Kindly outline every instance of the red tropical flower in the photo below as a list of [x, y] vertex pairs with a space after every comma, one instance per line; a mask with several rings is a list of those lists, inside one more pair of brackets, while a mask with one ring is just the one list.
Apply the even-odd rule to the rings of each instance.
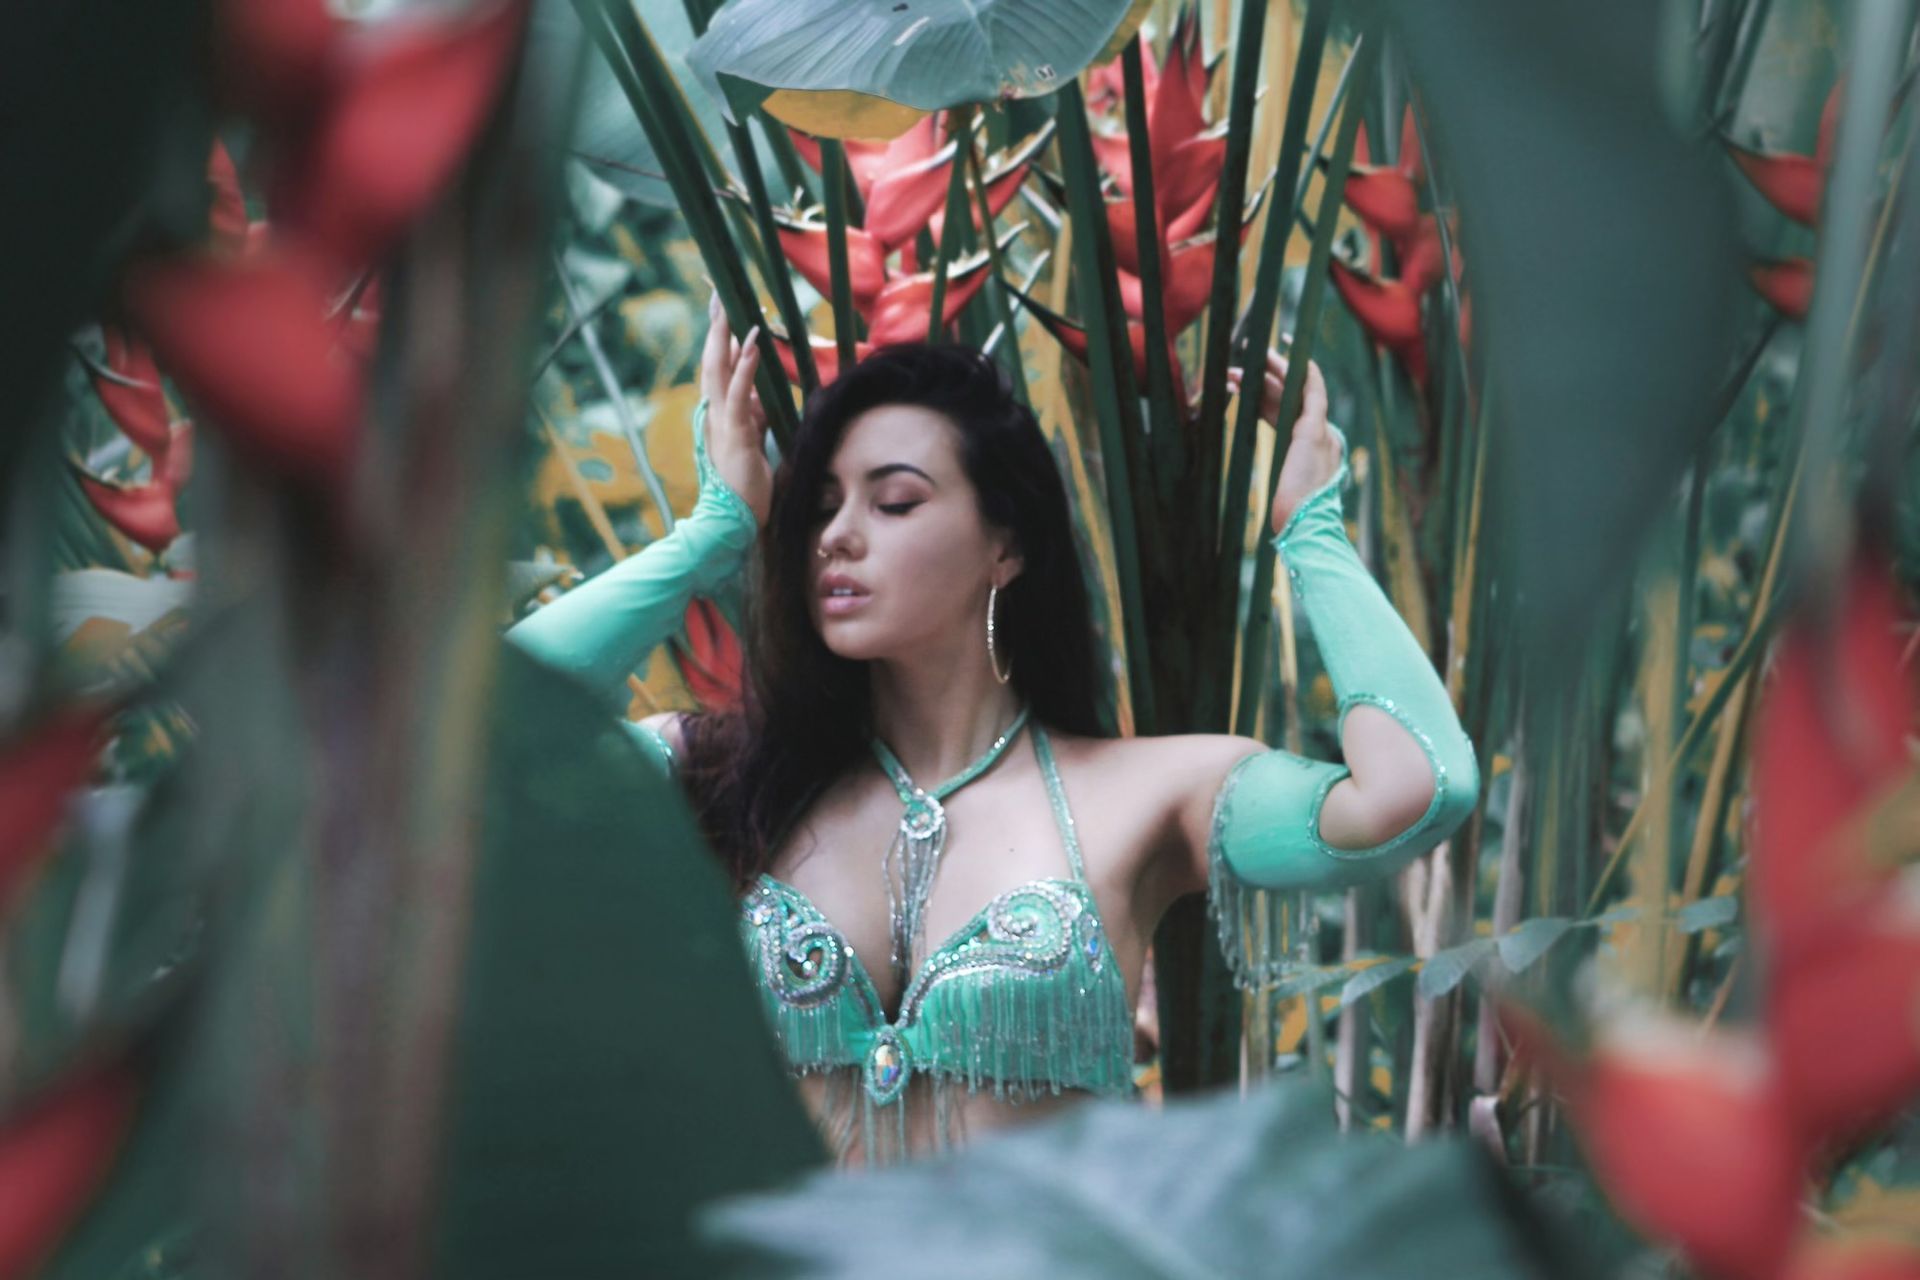
[[1809, 257], [1795, 256], [1784, 259], [1755, 261], [1748, 266], [1748, 278], [1757, 293], [1785, 317], [1797, 321], [1804, 321], [1810, 309], [1814, 284], [1814, 264]]
[[91, 504], [106, 520], [128, 538], [155, 553], [161, 552], [180, 535], [181, 529], [175, 509], [175, 488], [164, 476], [143, 485], [129, 487], [101, 480], [74, 464], [80, 484]]
[[106, 357], [105, 368], [87, 365], [97, 397], [118, 428], [150, 456], [164, 451], [169, 443], [169, 415], [159, 373], [151, 351], [145, 344], [129, 337], [120, 326], [102, 326]]
[[453, 176], [484, 122], [519, 43], [528, 7], [522, 0], [502, 0], [476, 19], [384, 23], [339, 46], [330, 88], [309, 126], [300, 132], [278, 191], [278, 214], [289, 227], [310, 234], [344, 263], [357, 265], [378, 259]]
[[356, 447], [364, 372], [340, 347], [334, 327], [329, 324], [325, 268], [314, 259], [288, 246], [236, 261], [195, 253], [139, 264], [128, 273], [125, 292], [129, 313], [181, 387], [233, 434], [236, 443], [267, 462], [296, 472], [336, 478]]
[[1900, 664], [1896, 591], [1886, 565], [1864, 558], [1851, 569], [1840, 612], [1827, 635], [1803, 624], [1787, 635], [1759, 707], [1752, 767], [1754, 808], [1749, 888], [1756, 931], [1784, 965], [1808, 948], [1855, 929], [1864, 911], [1884, 895], [1895, 868], [1874, 853], [1859, 815], [1909, 778], [1913, 767], [1904, 741], [1915, 724], [1915, 691]]
[[107, 711], [96, 706], [84, 706], [61, 711], [0, 751], [0, 909], [4, 909], [29, 869], [50, 851], [51, 841], [62, 820], [70, 794], [88, 780], [106, 735]]
[[0, 1128], [0, 1276], [36, 1275], [72, 1225], [83, 1214], [110, 1169], [131, 1124], [136, 1107], [139, 1086], [131, 1071], [121, 1067], [95, 1073], [58, 1089]]
[[1811, 155], [1746, 147], [1728, 140], [1726, 145], [1737, 166], [1760, 193], [1783, 214], [1807, 227], [1816, 225], [1838, 117], [1841, 84], [1836, 82], [1823, 108], [1815, 150]]
[[678, 670], [701, 706], [709, 710], [725, 710], [737, 705], [741, 696], [742, 654], [737, 636], [716, 605], [705, 599], [694, 599], [684, 617], [685, 642], [676, 638], [671, 648]]
[[1647, 1235], [1679, 1245], [1693, 1263], [1708, 1275], [1736, 1280], [1772, 1280], [1794, 1237], [1807, 1156], [1778, 1103], [1778, 1085], [1761, 1045], [1729, 1033], [1704, 1034], [1691, 1024], [1661, 1021], [1614, 1027], [1589, 1057], [1575, 1058], [1564, 1051], [1543, 1024], [1510, 1006], [1502, 1010], [1502, 1022], [1524, 1055], [1542, 1068], [1560, 1093], [1594, 1174], [1622, 1215]]

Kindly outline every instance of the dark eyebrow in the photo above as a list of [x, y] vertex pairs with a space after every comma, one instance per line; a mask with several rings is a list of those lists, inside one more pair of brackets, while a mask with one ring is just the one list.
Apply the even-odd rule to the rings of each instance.
[[[918, 467], [902, 462], [895, 462], [875, 467], [866, 472], [866, 479], [870, 482], [877, 481], [891, 474], [902, 472], [909, 472], [919, 476], [937, 488], [937, 481], [927, 473]], [[825, 478], [827, 482], [837, 482], [837, 477], [830, 473]]]

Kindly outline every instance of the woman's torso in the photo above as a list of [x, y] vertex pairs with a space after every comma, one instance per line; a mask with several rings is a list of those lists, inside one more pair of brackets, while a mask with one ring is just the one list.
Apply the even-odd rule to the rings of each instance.
[[[743, 903], [743, 934], [762, 959], [785, 959], [771, 943], [781, 924], [809, 926], [849, 949], [842, 980], [853, 992], [822, 1015], [818, 1002], [804, 1010], [771, 994], [778, 983], [807, 984], [793, 968], [758, 975], [797, 1066], [849, 1053], [821, 1045], [855, 1043], [869, 1051], [892, 1030], [905, 1033], [899, 1048], [942, 1071], [970, 1072], [973, 1087], [937, 1091], [925, 1073], [910, 1073], [897, 1115], [909, 1151], [921, 1151], [1007, 1124], [1036, 1119], [1080, 1098], [1130, 1088], [1132, 1013], [1152, 924], [1140, 910], [1152, 857], [1167, 835], [1161, 803], [1126, 780], [1115, 742], [1024, 732], [996, 767], [947, 798], [948, 842], [926, 905], [926, 939], [904, 988], [888, 964], [888, 916], [881, 861], [898, 828], [903, 804], [880, 768], [856, 768], [835, 783], [804, 817]], [[829, 1140], [850, 1164], [864, 1161], [870, 1132], [849, 1118], [855, 1072], [808, 1070], [801, 1091]], [[1010, 1076], [1064, 1076], [1065, 1092], [1033, 1088], [1033, 1080], [994, 1080], [996, 1069]], [[969, 1035], [981, 1025], [1018, 1029], [1009, 1036]], [[968, 1021], [984, 1001], [1000, 1020]], [[1051, 755], [1057, 791], [1049, 787], [1041, 752]], [[831, 948], [811, 953], [824, 979]]]

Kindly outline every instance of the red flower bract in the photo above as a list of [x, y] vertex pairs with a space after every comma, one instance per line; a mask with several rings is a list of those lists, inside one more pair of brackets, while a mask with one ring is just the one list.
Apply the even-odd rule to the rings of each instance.
[[1752, 768], [1754, 805], [1749, 888], [1756, 933], [1766, 942], [1777, 965], [1789, 966], [1804, 952], [1855, 930], [1863, 912], [1880, 897], [1893, 870], [1871, 859], [1856, 815], [1911, 775], [1905, 739], [1914, 725], [1915, 691], [1900, 662], [1896, 592], [1885, 564], [1864, 558], [1851, 569], [1841, 612], [1828, 636], [1802, 625], [1786, 636], [1758, 710]]
[[378, 259], [453, 176], [486, 119], [518, 44], [527, 11], [523, 0], [500, 0], [490, 12], [469, 21], [393, 24], [372, 30], [343, 45], [340, 68], [330, 97], [291, 158], [291, 171], [283, 188], [283, 215], [289, 225], [311, 233], [342, 262], [356, 265]]
[[95, 392], [115, 424], [135, 444], [151, 455], [164, 451], [169, 444], [168, 413], [158, 371], [150, 350], [143, 344], [129, 338], [119, 327], [103, 326], [107, 370], [125, 382], [90, 370]]
[[329, 481], [337, 479], [350, 460], [357, 440], [362, 400], [362, 371], [339, 347], [327, 315], [324, 268], [308, 256], [282, 247], [236, 262], [201, 253], [145, 261], [129, 270], [124, 288], [129, 312], [179, 385], [232, 436], [237, 446], [276, 466]]
[[88, 1204], [110, 1167], [134, 1115], [138, 1087], [130, 1071], [123, 1068], [98, 1073], [66, 1086], [0, 1128], [0, 1277], [35, 1274]]
[[104, 738], [106, 714], [101, 708], [87, 707], [62, 711], [0, 750], [0, 909], [4, 909], [28, 868], [45, 854], [64, 813], [69, 794], [88, 780]]
[[156, 553], [162, 551], [178, 537], [181, 531], [175, 508], [175, 492], [162, 470], [159, 479], [141, 486], [129, 487], [110, 484], [83, 472], [77, 477], [91, 504], [107, 521], [131, 540]]
[[1777, 1087], [1757, 1046], [1723, 1035], [1704, 1037], [1692, 1026], [1659, 1024], [1633, 1033], [1616, 1032], [1583, 1061], [1563, 1053], [1543, 1024], [1509, 1007], [1501, 1018], [1525, 1055], [1542, 1065], [1558, 1087], [1594, 1173], [1621, 1214], [1647, 1234], [1679, 1245], [1708, 1276], [1758, 1280], [1773, 1276], [1795, 1233], [1806, 1156], [1778, 1104]]

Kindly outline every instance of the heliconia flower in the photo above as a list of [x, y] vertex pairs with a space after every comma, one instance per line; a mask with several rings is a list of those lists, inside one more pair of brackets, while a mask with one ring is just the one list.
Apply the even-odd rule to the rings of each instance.
[[[827, 227], [825, 223], [779, 218], [778, 233], [783, 253], [791, 264], [824, 296], [832, 297], [832, 281]], [[855, 308], [866, 310], [887, 282], [884, 248], [877, 239], [859, 228], [848, 227], [846, 232], [850, 291]]]
[[684, 617], [685, 643], [675, 640], [672, 651], [677, 667], [688, 687], [703, 708], [710, 711], [727, 710], [737, 705], [741, 697], [742, 655], [738, 637], [715, 604], [705, 599], [694, 599]]
[[1823, 108], [1815, 151], [1811, 155], [1746, 147], [1728, 140], [1726, 145], [1737, 166], [1761, 194], [1783, 214], [1807, 227], [1816, 225], [1837, 122], [1841, 84], [1836, 82]]
[[1778, 260], [1758, 260], [1748, 266], [1748, 278], [1755, 291], [1786, 318], [1797, 321], [1804, 321], [1810, 309], [1814, 285], [1814, 264], [1809, 257], [1796, 256]]
[[[94, 705], [62, 710], [0, 749], [0, 910], [4, 909], [30, 868], [49, 852], [51, 843], [65, 813], [68, 796], [88, 780], [106, 736], [107, 711]], [[4, 1214], [7, 1197], [0, 1195], [0, 1214]]]
[[[1183, 212], [1191, 206], [1196, 181], [1185, 169], [1203, 172], [1211, 168], [1213, 182], [1217, 186], [1220, 158], [1224, 153], [1224, 138], [1218, 138], [1219, 147], [1202, 149], [1183, 162], [1183, 172], [1169, 176], [1166, 167], [1176, 150], [1200, 137], [1207, 128], [1204, 116], [1208, 71], [1201, 48], [1199, 24], [1190, 11], [1183, 12], [1171, 39], [1168, 60], [1148, 94], [1147, 119], [1157, 206], [1163, 211]], [[1111, 176], [1121, 194], [1132, 195], [1133, 179], [1130, 145], [1127, 133], [1094, 129], [1091, 134], [1097, 163]], [[1181, 200], [1169, 199], [1168, 191], [1176, 186], [1187, 192]], [[1204, 158], [1212, 156], [1210, 167]]]
[[958, 151], [957, 143], [951, 143], [929, 157], [887, 173], [874, 182], [866, 206], [863, 230], [881, 244], [884, 253], [908, 242], [940, 214], [947, 199], [951, 177], [951, 164]]
[[181, 531], [175, 508], [175, 492], [162, 471], [157, 471], [158, 478], [144, 485], [122, 486], [99, 479], [75, 465], [79, 482], [89, 501], [101, 516], [128, 538], [155, 553], [161, 552], [177, 538]]
[[[809, 342], [817, 374], [823, 384], [834, 380], [839, 372], [837, 344], [833, 340], [812, 336]], [[785, 338], [776, 335], [774, 339], [778, 356], [790, 380], [798, 382], [800, 377], [796, 358], [790, 342]], [[863, 359], [873, 350], [873, 343], [861, 341], [855, 344], [855, 361]]]
[[[874, 346], [924, 339], [929, 332], [935, 276], [932, 271], [891, 279], [876, 297], [868, 315], [868, 336]], [[942, 308], [942, 326], [951, 324], [988, 279], [990, 262], [985, 254], [978, 254], [967, 264], [950, 267]]]
[[215, 77], [226, 102], [269, 121], [284, 121], [306, 113], [326, 85], [331, 63], [346, 24], [334, 13], [329, 0], [217, 0], [213, 15]]
[[1865, 918], [1849, 914], [1843, 932], [1772, 966], [1765, 1006], [1766, 1029], [1779, 1070], [1785, 1106], [1809, 1145], [1826, 1146], [1854, 1139], [1881, 1125], [1920, 1095], [1920, 989], [1920, 882], [1919, 878], [1901, 893], [1871, 909]]
[[106, 358], [104, 371], [88, 365], [96, 395], [116, 425], [132, 442], [151, 455], [164, 451], [169, 442], [169, 414], [156, 363], [146, 345], [129, 337], [119, 326], [102, 326]]
[[1389, 348], [1399, 349], [1422, 340], [1420, 295], [1404, 280], [1381, 280], [1357, 271], [1335, 257], [1329, 261], [1332, 282], [1362, 327], [1374, 341]]
[[156, 353], [189, 398], [208, 412], [238, 446], [274, 466], [327, 483], [338, 479], [353, 456], [358, 439], [363, 393], [363, 369], [339, 347], [335, 326], [329, 322], [325, 266], [288, 245], [237, 262], [200, 252], [140, 262], [127, 273], [124, 292], [129, 312]]
[[1895, 869], [1873, 854], [1860, 815], [1912, 774], [1905, 739], [1915, 725], [1915, 690], [1900, 664], [1896, 592], [1886, 565], [1864, 557], [1852, 567], [1832, 634], [1820, 634], [1804, 623], [1787, 634], [1758, 707], [1752, 766], [1754, 807], [1748, 888], [1756, 932], [1777, 964], [1790, 966], [1798, 955], [1857, 928], [1860, 917], [1883, 893]]
[[1648, 1236], [1678, 1245], [1701, 1272], [1727, 1280], [1772, 1280], [1795, 1235], [1808, 1158], [1781, 1109], [1777, 1082], [1761, 1045], [1728, 1032], [1707, 1033], [1681, 1020], [1640, 1020], [1608, 1029], [1590, 1056], [1577, 1059], [1561, 1048], [1543, 1023], [1509, 1005], [1500, 1016], [1522, 1055], [1541, 1067], [1564, 1099], [1569, 1118], [1596, 1178], [1622, 1216]]
[[[1411, 232], [1397, 243], [1396, 251], [1400, 254], [1400, 281], [1417, 294], [1423, 294], [1443, 277], [1445, 256], [1435, 216], [1430, 214], [1421, 217]], [[1454, 264], [1455, 279], [1457, 284], [1462, 265], [1456, 256]]]
[[[1084, 327], [1057, 314], [1024, 292], [1016, 289], [1014, 293], [1029, 312], [1070, 354], [1083, 363], [1090, 362], [1089, 339]], [[1126, 323], [1136, 382], [1144, 387], [1148, 377], [1146, 329], [1141, 321], [1129, 319]], [[1177, 381], [1180, 376], [1180, 367], [1169, 342], [1169, 361]], [[1184, 402], [1184, 393], [1178, 398]]]
[[[1209, 300], [1216, 253], [1216, 238], [1210, 234], [1181, 244], [1163, 258], [1162, 293], [1165, 329], [1169, 338], [1176, 337], [1205, 313]], [[1118, 272], [1123, 309], [1131, 319], [1145, 319], [1141, 277], [1125, 270]]]
[[234, 254], [244, 253], [248, 246], [250, 225], [246, 205], [235, 166], [230, 155], [222, 143], [216, 140], [210, 153], [207, 176], [212, 193], [209, 221], [211, 236], [215, 247]]
[[164, 454], [158, 461], [161, 480], [177, 495], [191, 479], [193, 456], [193, 425], [191, 421], [183, 420], [173, 425], [169, 444]]
[[91, 1203], [107, 1175], [131, 1125], [138, 1100], [138, 1083], [129, 1068], [118, 1067], [90, 1074], [58, 1089], [0, 1127], [0, 1277], [36, 1275]]
[[[1088, 109], [1097, 115], [1125, 109], [1125, 80], [1122, 59], [1117, 56], [1108, 62], [1087, 72], [1085, 99]], [[1141, 40], [1142, 78], [1148, 101], [1152, 101], [1159, 74], [1157, 59], [1151, 42]]]
[[[945, 136], [943, 113], [935, 112], [923, 117], [901, 135], [886, 141], [848, 139], [842, 143], [848, 171], [863, 201], [869, 199], [874, 183], [886, 174], [921, 163], [939, 150]], [[801, 158], [818, 174], [824, 169], [819, 139], [789, 127], [788, 134]]]
[[[982, 171], [981, 176], [986, 188], [989, 211], [996, 217], [1003, 212], [1019, 192], [1030, 171], [1033, 159], [1052, 137], [1054, 126], [1050, 123], [1020, 144], [989, 158]], [[929, 223], [929, 233], [937, 245], [943, 233], [945, 211], [943, 207], [936, 210]], [[981, 225], [977, 199], [970, 192], [967, 205], [973, 225], [978, 229]]]
[[489, 114], [519, 45], [527, 14], [526, 0], [500, 0], [476, 19], [385, 23], [344, 44], [331, 93], [309, 129], [304, 132], [279, 187], [276, 216], [326, 245], [339, 261], [356, 265], [379, 259], [453, 177]]

